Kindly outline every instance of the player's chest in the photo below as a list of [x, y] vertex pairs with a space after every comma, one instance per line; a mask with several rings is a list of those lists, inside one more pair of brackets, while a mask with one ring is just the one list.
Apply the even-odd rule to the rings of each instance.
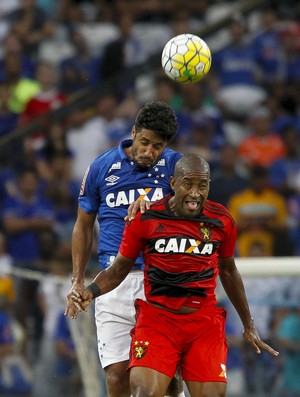
[[156, 201], [162, 198], [171, 191], [169, 180], [170, 176], [165, 171], [158, 168], [149, 170], [148, 172], [140, 172], [134, 171], [129, 167], [118, 170], [116, 169], [109, 173], [105, 179], [105, 183], [101, 185], [100, 194], [102, 201], [113, 204], [114, 206], [127, 205], [137, 200], [145, 199], [151, 201]]
[[224, 239], [223, 234], [220, 228], [214, 225], [198, 223], [196, 222], [192, 223], [168, 222], [155, 221], [148, 225], [150, 231], [149, 242], [150, 240], [149, 251], [152, 252], [156, 252], [173, 254], [186, 254], [211, 255], [216, 252], [218, 248]]

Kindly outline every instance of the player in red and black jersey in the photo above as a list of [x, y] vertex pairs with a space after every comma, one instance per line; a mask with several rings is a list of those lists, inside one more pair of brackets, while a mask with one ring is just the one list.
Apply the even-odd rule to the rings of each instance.
[[185, 204], [191, 214], [175, 214], [171, 207], [175, 199], [171, 194], [162, 200], [153, 204], [150, 210], [143, 214], [139, 213], [136, 221], [129, 224], [125, 232], [123, 242], [120, 248], [120, 252], [124, 257], [133, 258], [142, 250], [144, 256], [146, 267], [144, 274], [144, 284], [147, 301], [161, 305], [172, 310], [178, 310], [183, 306], [198, 308], [216, 305], [215, 291], [219, 257], [233, 257], [236, 238], [236, 228], [233, 220], [225, 208], [218, 204], [207, 201], [198, 216], [197, 201], [193, 198]]
[[[236, 229], [234, 221], [226, 209], [219, 204], [207, 200], [210, 181], [210, 171], [208, 163], [199, 155], [189, 154], [178, 161], [175, 168], [175, 175], [170, 179], [171, 186], [175, 193], [152, 205], [146, 213], [139, 213], [126, 227], [118, 256], [110, 267], [99, 273], [82, 295], [74, 292], [73, 299], [79, 310], [85, 310], [94, 298], [113, 289], [123, 281], [141, 250], [145, 259], [144, 282], [146, 300], [137, 299], [136, 304], [136, 325], [131, 333], [130, 381], [133, 396], [163, 396], [175, 372], [178, 365], [192, 397], [210, 396], [224, 397], [226, 393], [226, 369], [227, 347], [225, 333], [225, 310], [217, 306], [215, 293], [216, 279], [218, 275], [228, 296], [235, 308], [244, 326], [244, 338], [258, 354], [263, 350], [274, 356], [279, 354], [261, 340], [252, 319], [240, 274], [235, 264], [234, 255], [236, 236]], [[77, 315], [70, 311], [70, 317]]]

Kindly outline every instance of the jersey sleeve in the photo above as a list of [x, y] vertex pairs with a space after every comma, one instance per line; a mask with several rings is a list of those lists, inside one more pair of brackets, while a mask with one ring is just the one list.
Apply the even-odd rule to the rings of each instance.
[[143, 236], [140, 218], [140, 214], [138, 214], [134, 220], [126, 224], [123, 235], [123, 238], [120, 246], [119, 251], [122, 255], [128, 258], [132, 258], [136, 259], [144, 247], [145, 241], [145, 237]]
[[87, 213], [95, 213], [99, 210], [100, 203], [99, 188], [98, 190], [97, 185], [99, 178], [99, 169], [93, 162], [87, 169], [84, 176], [82, 181], [78, 200], [79, 206], [82, 209]]
[[220, 257], [230, 257], [234, 256], [236, 243], [237, 236], [237, 232], [236, 225], [232, 219], [228, 219], [228, 220], [225, 224], [225, 235], [221, 245], [220, 244], [219, 253]]

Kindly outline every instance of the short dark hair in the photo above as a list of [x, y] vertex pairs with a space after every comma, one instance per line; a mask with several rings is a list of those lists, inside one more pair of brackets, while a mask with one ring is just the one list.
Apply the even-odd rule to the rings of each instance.
[[192, 170], [197, 170], [205, 172], [207, 172], [210, 177], [210, 167], [208, 161], [200, 155], [196, 153], [187, 153], [182, 157], [178, 160], [175, 166], [174, 175], [176, 177], [184, 175], [187, 170], [194, 171]]
[[158, 136], [169, 142], [173, 139], [176, 134], [178, 126], [177, 119], [176, 115], [173, 109], [166, 103], [159, 101], [153, 101], [145, 104], [140, 110], [137, 115], [135, 122], [135, 127], [137, 132], [144, 128], [145, 129], [154, 131]]

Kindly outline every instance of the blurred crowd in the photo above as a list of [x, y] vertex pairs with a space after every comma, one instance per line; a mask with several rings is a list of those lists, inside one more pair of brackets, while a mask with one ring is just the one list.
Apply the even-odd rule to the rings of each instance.
[[[110, 90], [100, 95], [91, 106], [79, 108], [63, 117], [40, 123], [34, 134], [28, 135], [1, 151], [0, 182], [0, 395], [8, 396], [12, 393], [31, 396], [80, 396], [82, 387], [74, 345], [68, 324], [63, 314], [69, 282], [56, 281], [59, 277], [69, 276], [71, 265], [70, 241], [77, 210], [77, 197], [85, 170], [94, 158], [130, 135], [135, 116], [141, 105], [150, 100], [166, 101], [175, 109], [179, 124], [178, 134], [170, 146], [182, 152], [197, 151], [209, 161], [212, 169], [210, 199], [221, 203], [227, 207], [236, 221], [238, 229], [237, 257], [300, 256], [300, 6], [298, 1], [269, 1], [264, 8], [255, 10], [245, 17], [237, 11], [241, 1], [203, 0], [182, 2], [178, 0], [85, 0], [0, 0], [0, 141], [16, 130], [28, 127], [47, 114], [68, 105], [84, 92], [97, 88], [108, 81], [112, 82]], [[269, 282], [256, 279], [249, 282], [249, 296], [269, 296], [268, 305], [259, 305], [257, 313], [264, 318], [262, 326], [266, 337], [275, 340], [283, 354], [276, 364], [259, 360], [257, 364], [242, 342], [234, 320], [228, 322], [228, 340], [232, 347], [229, 360], [232, 377], [230, 396], [300, 397], [300, 312], [296, 305], [271, 307], [271, 294], [276, 291], [282, 302], [300, 300], [300, 289], [294, 281], [270, 278]], [[160, 68], [150, 68], [133, 80], [126, 79], [126, 72], [144, 63], [154, 54], [159, 53], [170, 38], [181, 33], [197, 33], [229, 16], [228, 25], [205, 38], [212, 51], [212, 69], [203, 81], [193, 85], [180, 85], [170, 80]], [[43, 365], [46, 370], [38, 375], [46, 387], [36, 392], [34, 378], [35, 365]], [[88, 269], [91, 277], [97, 269], [96, 245]], [[269, 368], [263, 379], [260, 367]], [[32, 277], [30, 272], [39, 272], [40, 278]]]

